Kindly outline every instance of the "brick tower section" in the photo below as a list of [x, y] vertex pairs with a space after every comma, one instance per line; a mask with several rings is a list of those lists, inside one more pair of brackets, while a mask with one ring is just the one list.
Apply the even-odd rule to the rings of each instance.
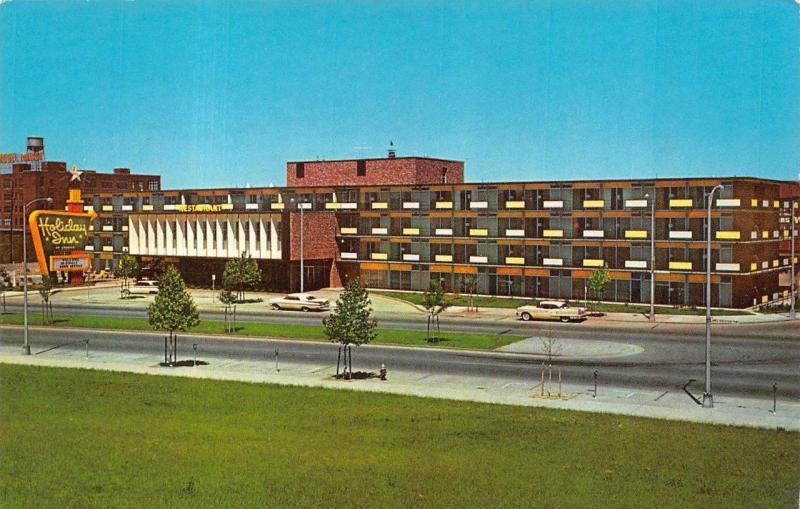
[[415, 157], [398, 157], [393, 158], [329, 161], [304, 161], [287, 163], [287, 185], [292, 187], [299, 186], [354, 186], [377, 185], [422, 185], [442, 183], [464, 183], [464, 163], [460, 161]]
[[[334, 212], [303, 212], [303, 257], [304, 261], [321, 260], [332, 260], [329, 278], [329, 287], [341, 287], [342, 283], [336, 261], [339, 255], [339, 248], [336, 241], [337, 221]], [[289, 223], [290, 227], [289, 260], [295, 262], [300, 261], [300, 238], [301, 218], [299, 212], [289, 212]]]

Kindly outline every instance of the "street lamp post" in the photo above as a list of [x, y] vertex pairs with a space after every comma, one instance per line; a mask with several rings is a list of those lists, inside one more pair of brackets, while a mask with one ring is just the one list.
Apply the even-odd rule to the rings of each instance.
[[23, 313], [24, 317], [24, 341], [22, 349], [22, 355], [31, 355], [28, 330], [28, 276], [27, 253], [27, 228], [28, 216], [27, 211], [29, 206], [40, 201], [45, 201], [50, 204], [53, 201], [51, 197], [35, 199], [25, 204], [23, 208], [23, 263], [24, 285], [23, 295], [24, 297]]
[[[796, 226], [796, 214], [795, 205], [797, 204], [796, 199], [792, 197], [790, 208], [791, 219], [790, 223], [791, 227], [791, 250], [790, 261], [791, 271], [790, 294], [790, 309], [789, 316], [791, 320], [796, 320], [796, 283], [795, 262]], [[800, 191], [800, 174], [798, 174], [797, 186]]]
[[703, 395], [702, 406], [705, 408], [713, 408], [713, 399], [711, 385], [711, 284], [711, 250], [712, 224], [711, 211], [713, 204], [713, 198], [714, 194], [717, 190], [722, 191], [725, 187], [720, 184], [713, 188], [708, 195], [707, 232], [706, 267], [706, 346], [705, 373], [705, 390]]
[[645, 198], [649, 200], [651, 205], [651, 217], [650, 240], [650, 299], [649, 322], [655, 322], [654, 300], [655, 296], [655, 203], [656, 199], [654, 190], [654, 195], [651, 200], [649, 194], [645, 194]]
[[[300, 211], [300, 293], [304, 293], [304, 211], [306, 202], [298, 200], [297, 205]], [[290, 199], [294, 202], [295, 200], [294, 198]]]
[[300, 292], [303, 293], [304, 291], [304, 207], [304, 203], [302, 202], [299, 204], [300, 208]]
[[795, 216], [796, 212], [794, 208], [796, 203], [794, 197], [790, 203], [791, 223], [791, 245], [790, 264], [791, 268], [790, 299], [790, 309], [789, 316], [791, 320], [796, 320], [796, 299], [795, 295], [796, 291], [795, 258], [796, 231], [796, 223]]

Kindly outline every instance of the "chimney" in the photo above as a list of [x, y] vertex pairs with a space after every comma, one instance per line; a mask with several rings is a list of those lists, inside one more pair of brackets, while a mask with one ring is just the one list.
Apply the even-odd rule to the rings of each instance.
[[393, 144], [393, 141], [390, 141], [390, 143], [388, 151], [388, 158], [395, 158], [396, 156], [396, 151]]

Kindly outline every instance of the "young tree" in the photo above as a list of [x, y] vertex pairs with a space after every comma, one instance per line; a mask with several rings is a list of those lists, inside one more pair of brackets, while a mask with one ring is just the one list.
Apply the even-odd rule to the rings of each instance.
[[10, 287], [10, 279], [8, 274], [6, 270], [0, 267], [0, 295], [2, 298], [3, 314], [7, 313], [6, 312], [6, 298], [5, 293]]
[[225, 319], [224, 325], [225, 327], [225, 332], [234, 332], [236, 327], [235, 322], [235, 304], [237, 301], [236, 295], [228, 289], [224, 289], [218, 293], [219, 300], [225, 307], [224, 315]]
[[478, 308], [474, 305], [475, 297], [476, 292], [477, 294], [478, 278], [477, 274], [465, 274], [463, 280], [463, 284], [464, 288], [468, 295], [469, 300], [468, 311], [476, 311], [477, 313]]
[[[337, 299], [336, 306], [332, 313], [323, 320], [323, 329], [326, 336], [330, 341], [340, 344], [336, 376], [339, 377], [339, 361], [341, 357], [342, 349], [344, 349], [344, 377], [349, 378], [352, 374], [352, 358], [351, 345], [369, 344], [377, 335], [377, 321], [372, 318], [371, 302], [365, 289], [361, 287], [357, 277], [347, 282], [344, 290]], [[350, 359], [348, 364], [348, 350], [350, 354]]]
[[604, 266], [593, 271], [588, 281], [588, 287], [593, 293], [598, 304], [602, 299], [603, 295], [610, 280], [608, 267], [606, 263]]
[[[552, 327], [549, 327], [545, 335], [541, 339], [543, 353], [546, 357], [546, 362], [542, 362], [541, 381], [541, 394], [544, 395], [545, 387], [548, 397], [550, 396], [552, 389], [552, 363], [553, 357], [558, 355], [562, 352], [562, 347], [558, 339], [554, 333]], [[545, 371], [547, 374], [547, 384], [545, 385]]]
[[245, 298], [245, 290], [255, 288], [261, 280], [261, 272], [256, 261], [247, 253], [243, 252], [239, 258], [230, 259], [226, 264], [223, 274], [223, 287], [237, 292], [237, 300], [242, 302]]
[[552, 327], [549, 327], [545, 335], [541, 338], [542, 350], [547, 359], [547, 363], [552, 366], [553, 357], [560, 354], [562, 347], [558, 339], [555, 335]]
[[148, 306], [148, 312], [149, 322], [152, 328], [158, 330], [164, 330], [169, 332], [169, 343], [172, 355], [167, 358], [167, 346], [165, 343], [165, 363], [173, 363], [177, 361], [176, 351], [177, 345], [175, 331], [184, 331], [199, 324], [199, 316], [197, 308], [178, 271], [173, 266], [169, 266], [159, 282], [159, 290], [154, 302]]
[[135, 258], [129, 254], [125, 253], [119, 260], [114, 271], [115, 277], [122, 278], [121, 286], [120, 289], [122, 298], [127, 298], [130, 294], [128, 279], [135, 277], [139, 270], [139, 266]]
[[[432, 278], [427, 289], [423, 296], [422, 306], [428, 311], [427, 330], [427, 342], [439, 342], [439, 337], [440, 326], [439, 319], [439, 314], [445, 310], [450, 304], [446, 297], [443, 289], [439, 282]], [[432, 336], [432, 328], [435, 327], [435, 332]]]
[[53, 290], [53, 286], [51, 278], [47, 275], [43, 275], [39, 286], [38, 291], [42, 300], [42, 315], [43, 323], [49, 324], [52, 323], [52, 307], [49, 301]]

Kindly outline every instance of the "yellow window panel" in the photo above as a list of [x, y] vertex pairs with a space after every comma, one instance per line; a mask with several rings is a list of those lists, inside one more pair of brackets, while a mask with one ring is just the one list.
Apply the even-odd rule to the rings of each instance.
[[675, 208], [691, 208], [693, 205], [693, 201], [690, 199], [669, 199], [669, 206]]

